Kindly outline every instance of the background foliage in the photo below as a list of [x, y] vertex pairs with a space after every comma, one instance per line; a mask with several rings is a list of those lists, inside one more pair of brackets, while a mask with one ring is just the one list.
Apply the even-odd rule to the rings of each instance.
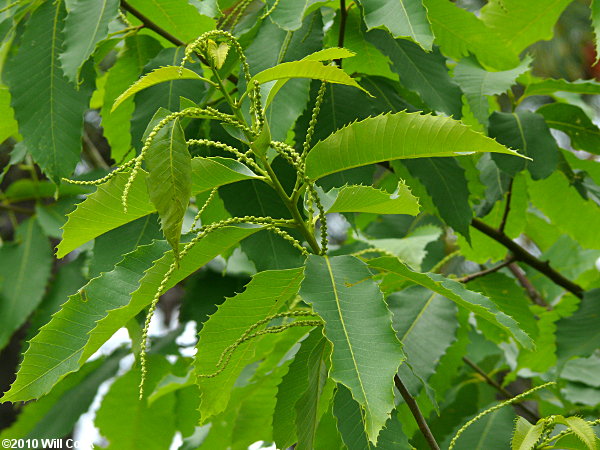
[[0, 210], [0, 330], [1, 438], [83, 437], [81, 418], [92, 406], [96, 445], [122, 449], [244, 449], [256, 442], [300, 449], [546, 448], [595, 449], [600, 405], [600, 140], [596, 54], [600, 24], [599, 1], [495, 0], [265, 0], [0, 0]]

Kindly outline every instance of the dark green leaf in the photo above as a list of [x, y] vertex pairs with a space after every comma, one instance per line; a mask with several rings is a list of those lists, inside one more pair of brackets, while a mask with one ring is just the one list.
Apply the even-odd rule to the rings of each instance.
[[582, 150], [596, 154], [600, 154], [600, 129], [594, 124], [583, 110], [575, 105], [560, 103], [554, 103], [545, 105], [538, 109], [537, 113], [541, 114], [550, 128], [556, 129], [564, 132], [570, 137], [572, 147], [578, 150]]
[[575, 356], [584, 357], [591, 355], [600, 345], [600, 329], [597, 325], [600, 314], [600, 289], [595, 289], [585, 293], [578, 310], [573, 315], [562, 319], [556, 323], [557, 354], [560, 361], [564, 362]]

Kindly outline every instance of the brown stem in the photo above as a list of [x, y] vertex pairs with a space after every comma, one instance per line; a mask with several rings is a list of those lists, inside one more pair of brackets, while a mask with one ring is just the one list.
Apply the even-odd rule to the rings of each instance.
[[510, 256], [507, 260], [500, 264], [494, 267], [471, 274], [465, 276], [456, 280], [457, 281], [463, 283], [467, 283], [475, 279], [495, 272], [513, 263], [515, 260], [514, 256]]
[[521, 286], [526, 290], [527, 294], [534, 303], [547, 309], [552, 309], [538, 292], [531, 282], [526, 276], [522, 269], [515, 263], [511, 263], [508, 267], [518, 281]]
[[[343, 47], [344, 45], [347, 14], [346, 4], [345, 0], [340, 0], [340, 25], [338, 37], [338, 47]], [[342, 66], [342, 59], [337, 59], [336, 64], [341, 68]]]
[[[131, 5], [125, 0], [121, 0], [121, 7], [142, 22], [145, 27], [152, 30], [176, 46], [184, 46], [187, 44], [170, 33], [159, 26], [141, 12]], [[209, 65], [208, 61], [200, 54], [196, 53], [196, 55], [202, 64]], [[228, 75], [228, 80], [237, 85], [238, 79], [233, 75]]]
[[404, 399], [417, 423], [420, 430], [432, 450], [441, 450], [430, 430], [428, 425], [415, 400], [408, 391], [398, 376], [399, 375], [395, 375], [394, 380], [395, 385]]
[[31, 209], [21, 207], [13, 205], [2, 203], [0, 203], [0, 209], [2, 209], [13, 212], [23, 214], [32, 215], [36, 212]]
[[[493, 387], [501, 393], [506, 399], [510, 399], [514, 397], [512, 394], [492, 378], [480, 367], [468, 358], [463, 356], [462, 360], [468, 365], [483, 378], [486, 383]], [[538, 414], [525, 405], [520, 403], [513, 405], [518, 409], [525, 415], [529, 416], [529, 419], [533, 420], [533, 423], [537, 423], [540, 418]]]
[[512, 192], [514, 178], [511, 178], [508, 189], [507, 199], [502, 219], [498, 229], [500, 232], [504, 232], [505, 227], [507, 222], [511, 204]]
[[498, 231], [481, 220], [474, 218], [471, 223], [473, 227], [505, 246], [509, 250], [511, 251], [517, 261], [522, 261], [545, 275], [558, 285], [562, 287], [566, 290], [572, 293], [579, 298], [583, 298], [584, 289], [580, 286], [565, 277], [550, 266], [549, 262], [540, 260], [532, 255], [526, 250], [507, 236], [504, 232]]

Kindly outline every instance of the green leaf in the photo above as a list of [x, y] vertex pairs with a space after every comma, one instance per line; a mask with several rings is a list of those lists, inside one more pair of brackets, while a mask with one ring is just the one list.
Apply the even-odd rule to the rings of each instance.
[[487, 67], [505, 70], [516, 66], [519, 62], [518, 53], [509, 50], [498, 34], [488, 27], [474, 14], [446, 0], [424, 0], [424, 5], [427, 9], [427, 15], [436, 38], [436, 43], [446, 55], [458, 60], [473, 53], [481, 63]]
[[111, 112], [111, 108], [116, 98], [137, 80], [145, 65], [151, 57], [155, 56], [161, 48], [159, 42], [149, 36], [137, 34], [127, 37], [124, 42], [124, 48], [119, 55], [114, 65], [108, 70], [104, 93], [104, 97], [101, 111], [103, 134], [109, 142], [111, 150], [111, 156], [116, 162], [120, 163], [131, 148], [130, 121], [135, 105], [132, 97], [123, 101], [119, 109]]
[[425, 51], [431, 51], [434, 38], [427, 17], [427, 11], [420, 0], [361, 0], [360, 2], [364, 11], [364, 19], [366, 24], [369, 29], [385, 27], [395, 38], [407, 38], [420, 45]]
[[166, 66], [155, 69], [151, 72], [145, 75], [135, 82], [116, 99], [113, 104], [111, 110], [111, 114], [123, 102], [138, 92], [157, 84], [169, 81], [174, 81], [182, 79], [201, 80], [205, 80], [205, 79], [192, 70], [175, 66]]
[[227, 55], [229, 51], [229, 46], [227, 43], [223, 42], [217, 45], [217, 43], [209, 39], [208, 42], [207, 52], [213, 61], [213, 63], [217, 69], [221, 68], [225, 62]]
[[[175, 395], [167, 395], [158, 400], [151, 405], [139, 400], [139, 384], [141, 375], [140, 370], [136, 367], [117, 379], [110, 387], [103, 399], [100, 407], [96, 413], [94, 422], [102, 434], [110, 443], [107, 449], [160, 449], [169, 447], [175, 431]], [[165, 359], [151, 358], [148, 371], [149, 377], [147, 387], [155, 385], [157, 376], [162, 376], [171, 368]]]
[[597, 63], [598, 59], [600, 56], [600, 2], [597, 0], [591, 0], [591, 14], [592, 26], [595, 38], [596, 58], [594, 62]]
[[164, 30], [186, 43], [188, 43], [206, 32], [215, 28], [215, 21], [208, 17], [199, 13], [199, 11], [185, 0], [130, 0], [129, 4], [135, 8], [145, 16], [152, 18], [152, 22]]
[[527, 85], [522, 97], [537, 95], [550, 95], [559, 92], [567, 92], [593, 95], [600, 94], [600, 83], [594, 80], [577, 80], [572, 82], [561, 79], [541, 79]]
[[522, 346], [526, 348], [532, 348], [533, 342], [529, 336], [520, 329], [516, 321], [498, 309], [496, 305], [485, 296], [465, 289], [460, 283], [446, 278], [438, 274], [414, 272], [396, 258], [383, 257], [369, 261], [369, 265], [373, 268], [394, 273], [431, 290], [453, 301], [458, 305], [465, 308], [485, 320], [507, 332]]
[[296, 405], [300, 406], [299, 401], [301, 397], [305, 396], [309, 385], [309, 372], [307, 369], [309, 360], [314, 353], [325, 344], [325, 340], [320, 329], [315, 329], [301, 342], [300, 347], [289, 367], [288, 372], [284, 375], [281, 383], [278, 387], [277, 400], [273, 418], [273, 439], [279, 448], [287, 448], [292, 445], [298, 440], [296, 428], [297, 415], [296, 410]]
[[505, 153], [516, 156], [520, 156], [517, 152], [510, 150], [491, 139], [450, 118], [412, 113], [400, 112], [393, 114], [388, 114], [356, 122], [341, 129], [315, 145], [308, 155], [306, 161], [306, 175], [313, 180], [332, 173], [359, 166], [396, 159], [449, 156], [457, 156], [461, 154], [480, 152], [492, 152]]
[[388, 419], [390, 413], [394, 406], [393, 385], [393, 378], [404, 357], [399, 343], [392, 328], [391, 315], [381, 293], [366, 264], [353, 256], [341, 256], [333, 257], [310, 255], [307, 261], [305, 278], [300, 293], [301, 297], [325, 320], [325, 335], [333, 345], [331, 378], [349, 388], [365, 415], [365, 428], [369, 441], [376, 443], [378, 434]]
[[[57, 257], [61, 258], [81, 245], [98, 236], [111, 230], [157, 211], [149, 198], [146, 182], [148, 176], [145, 171], [140, 171], [132, 185], [129, 194], [128, 212], [124, 212], [121, 202], [121, 194], [128, 179], [129, 173], [118, 174], [87, 197], [70, 215], [63, 229], [63, 239], [57, 247]], [[248, 167], [232, 159], [219, 157], [196, 157], [191, 160], [192, 170], [192, 184], [191, 195], [195, 195], [225, 184], [257, 177]]]
[[271, 81], [295, 78], [305, 78], [321, 80], [331, 83], [342, 84], [355, 87], [369, 93], [353, 79], [347, 73], [335, 66], [328, 66], [318, 61], [308, 60], [301, 60], [282, 63], [270, 68], [266, 69], [252, 77], [247, 89], [251, 89], [255, 80], [261, 84]]
[[350, 450], [413, 450], [402, 430], [402, 426], [396, 414], [393, 412], [384, 429], [381, 431], [377, 445], [373, 445], [368, 439], [365, 433], [360, 405], [354, 400], [350, 391], [344, 385], [339, 385], [334, 400], [333, 411], [337, 420], [337, 425], [345, 445]]
[[282, 29], [288, 31], [296, 31], [301, 28], [303, 21], [307, 12], [313, 4], [318, 3], [318, 0], [305, 0], [283, 1], [275, 5], [273, 0], [269, 0], [267, 3], [267, 10], [275, 6], [275, 10], [268, 17]]
[[581, 108], [575, 105], [560, 103], [552, 103], [541, 107], [536, 111], [545, 118], [547, 125], [551, 128], [559, 130], [565, 133], [570, 137], [572, 147], [578, 150], [583, 150], [597, 155], [600, 154], [600, 129], [595, 125]]
[[600, 313], [600, 289], [593, 289], [585, 293], [578, 310], [574, 314], [569, 317], [564, 318], [557, 322], [556, 340], [557, 344], [557, 354], [560, 361], [564, 362], [574, 357], [585, 357], [591, 355], [600, 344], [600, 330], [596, 325], [598, 317]]
[[[214, 373], [221, 368], [217, 366], [223, 352], [240, 338], [247, 329], [259, 321], [277, 313], [286, 303], [297, 295], [303, 276], [303, 268], [274, 271], [267, 271], [256, 274], [243, 292], [225, 301], [203, 326], [200, 332], [195, 361], [195, 369], [198, 376], [197, 383], [201, 392], [201, 420], [204, 424], [211, 417], [226, 410], [233, 386], [245, 366], [253, 361], [256, 345], [260, 338], [247, 341], [234, 350], [229, 361], [224, 370], [214, 377], [208, 378], [200, 376]], [[256, 329], [256, 331], [264, 330], [264, 325]]]
[[469, 192], [464, 170], [454, 158], [422, 158], [402, 161], [412, 175], [419, 179], [425, 187], [441, 217], [449, 226], [469, 239], [469, 228], [473, 214], [469, 201]]
[[419, 206], [418, 199], [413, 196], [409, 188], [402, 181], [398, 183], [398, 188], [393, 194], [368, 186], [357, 185], [347, 186], [340, 188], [335, 188], [327, 193], [323, 203], [324, 207], [327, 213], [356, 212], [360, 212], [380, 214], [407, 214], [415, 216], [419, 214]]
[[[100, 277], [94, 279], [72, 296], [31, 341], [16, 379], [1, 401], [25, 401], [45, 395], [61, 379], [68, 373], [75, 371], [119, 329], [124, 326], [150, 303], [173, 260], [173, 255], [165, 241], [159, 241], [149, 245], [139, 247], [131, 253], [110, 272], [103, 273]], [[224, 227], [213, 232], [198, 242], [180, 262], [180, 268], [174, 272], [165, 288], [169, 288], [242, 240], [261, 228]], [[55, 345], [58, 339], [61, 345]]]
[[[600, 249], [600, 237], [596, 231], [600, 225], [600, 207], [591, 200], [585, 200], [569, 182], [565, 175], [558, 171], [546, 179], [528, 183], [528, 191], [532, 202], [544, 215], [550, 219], [552, 224], [576, 240], [582, 247], [592, 249]], [[562, 199], [558, 203], [556, 199]]]
[[322, 411], [319, 411], [320, 401], [328, 379], [328, 368], [325, 359], [329, 357], [330, 352], [330, 348], [320, 329], [312, 331], [319, 338], [318, 342], [311, 348], [308, 356], [305, 361], [304, 371], [307, 372], [306, 383], [306, 389], [295, 405], [296, 418], [295, 422], [298, 440], [295, 448], [302, 450], [313, 450], [317, 428], [321, 415]]
[[82, 65], [87, 61], [94, 51], [96, 45], [107, 37], [109, 23], [117, 17], [119, 5], [119, 0], [103, 0], [91, 2], [84, 0], [76, 0], [71, 6], [65, 22], [64, 29], [65, 38], [64, 49], [60, 57], [64, 73], [71, 82], [77, 83]]
[[52, 261], [49, 243], [40, 227], [34, 218], [30, 218], [20, 224], [16, 231], [15, 242], [6, 244], [0, 248], [0, 318], [1, 322], [0, 331], [0, 349], [5, 347], [14, 331], [18, 329], [35, 309], [41, 301], [51, 272]]
[[534, 426], [522, 417], [518, 417], [516, 422], [511, 445], [512, 450], [532, 450], [540, 438], [544, 429], [544, 424], [541, 423]]
[[442, 111], [458, 119], [461, 115], [462, 106], [460, 89], [450, 77], [446, 65], [446, 60], [436, 48], [428, 54], [417, 45], [403, 39], [394, 39], [384, 31], [376, 30], [367, 34], [367, 39], [389, 57], [392, 63], [392, 70], [399, 75], [401, 84], [408, 89], [417, 93], [432, 110]]
[[586, 446], [590, 450], [596, 450], [597, 446], [596, 444], [597, 438], [595, 433], [591, 425], [583, 419], [575, 416], [569, 417], [558, 416], [554, 419], [557, 423], [561, 423], [567, 426]]
[[188, 151], [183, 130], [178, 118], [160, 130], [155, 137], [145, 159], [149, 173], [147, 178], [148, 196], [157, 209], [160, 218], [163, 233], [174, 250], [176, 259], [178, 259], [178, 249], [184, 216], [187, 209], [192, 192], [192, 175], [191, 158]]
[[474, 58], [464, 58], [457, 65], [454, 70], [454, 76], [456, 81], [461, 88], [476, 119], [485, 126], [487, 127], [490, 108], [488, 96], [501, 94], [508, 90], [515, 82], [518, 76], [527, 71], [532, 61], [531, 57], [527, 56], [518, 67], [510, 70], [495, 72], [486, 71]]
[[7, 87], [0, 83], [0, 115], [4, 118], [0, 123], [0, 142], [4, 142], [8, 137], [15, 136], [18, 134], [18, 125], [14, 117], [14, 112], [10, 105], [11, 101], [11, 96]]
[[0, 433], [0, 438], [5, 439], [13, 438], [36, 439], [50, 439], [63, 438], [70, 435], [79, 417], [88, 410], [101, 384], [116, 374], [123, 352], [118, 351], [107, 358], [100, 358], [86, 364], [76, 373], [71, 374], [63, 380], [47, 395], [35, 402], [30, 402], [23, 408], [16, 421], [11, 426]]
[[[454, 450], [460, 450], [487, 449], [510, 449], [512, 432], [515, 415], [511, 408], [502, 408], [487, 415], [476, 422], [465, 431], [457, 441]], [[446, 440], [445, 445], [441, 444], [443, 448], [446, 448], [454, 432]], [[466, 420], [473, 418], [469, 417]]]
[[494, 112], [490, 118], [489, 136], [496, 138], [503, 145], [516, 150], [521, 150], [522, 154], [530, 157], [533, 161], [518, 160], [500, 155], [492, 155], [492, 158], [499, 168], [510, 175], [514, 175], [519, 171], [526, 167], [535, 180], [546, 178], [552, 174], [558, 163], [558, 147], [548, 127], [542, 117], [538, 114], [526, 111], [520, 111], [515, 113]]
[[62, 25], [66, 13], [63, 2], [59, 0], [55, 2], [45, 2], [32, 14], [27, 23], [18, 52], [7, 60], [4, 72], [4, 80], [9, 86], [16, 118], [19, 124], [19, 129], [28, 152], [54, 183], [59, 184], [61, 177], [69, 177], [79, 160], [84, 112], [87, 108], [91, 91], [89, 83], [83, 83], [78, 89], [66, 79], [60, 66], [59, 55], [63, 47]]
[[555, 24], [563, 11], [573, 0], [530, 0], [526, 2], [519, 0], [492, 0], [481, 9], [480, 18], [486, 25], [497, 33], [514, 53], [519, 54], [530, 45], [540, 40], [548, 40], [552, 38]]
[[437, 294], [419, 286], [413, 286], [386, 298], [393, 315], [393, 324], [398, 338], [402, 344], [410, 368], [405, 364], [400, 367], [399, 376], [411, 392], [418, 392], [421, 386], [421, 381], [426, 382], [436, 370], [437, 363], [455, 339], [458, 323], [456, 319], [456, 306], [450, 301]]

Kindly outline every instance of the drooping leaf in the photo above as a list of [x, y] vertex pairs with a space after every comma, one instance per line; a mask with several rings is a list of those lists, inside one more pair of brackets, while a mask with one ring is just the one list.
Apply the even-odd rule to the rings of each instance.
[[564, 132], [570, 137], [573, 148], [596, 154], [600, 154], [600, 129], [595, 125], [581, 108], [575, 105], [563, 103], [554, 103], [545, 105], [538, 109], [537, 113], [541, 114], [550, 128], [556, 129]]
[[312, 348], [305, 362], [304, 370], [306, 370], [306, 388], [301, 396], [295, 404], [295, 413], [296, 419], [295, 423], [298, 440], [296, 446], [300, 450], [313, 450], [318, 424], [322, 413], [319, 409], [320, 403], [328, 378], [328, 368], [325, 359], [329, 357], [330, 348], [326, 340], [323, 336], [321, 330], [316, 330], [312, 333], [316, 333], [319, 340], [316, 345]]
[[60, 57], [64, 74], [72, 82], [77, 84], [81, 67], [92, 54], [97, 44], [107, 37], [109, 23], [118, 16], [119, 0], [102, 0], [91, 2], [84, 0], [76, 0], [71, 6], [64, 25], [64, 32], [65, 36], [64, 49]]
[[453, 301], [458, 305], [465, 308], [485, 320], [509, 333], [519, 344], [526, 348], [532, 348], [533, 342], [530, 337], [520, 328], [515, 320], [498, 309], [496, 305], [485, 296], [465, 289], [460, 283], [446, 278], [439, 274], [414, 272], [396, 258], [382, 257], [369, 261], [369, 265], [373, 268], [394, 273], [431, 290]]
[[205, 32], [214, 29], [215, 25], [215, 21], [209, 17], [201, 14], [198, 10], [185, 0], [130, 0], [129, 3], [146, 17], [151, 17], [153, 22], [158, 26], [187, 44], [201, 35]]
[[[173, 252], [167, 252], [169, 246], [163, 240], [149, 245], [140, 247], [130, 254], [112, 270], [92, 280], [77, 293], [73, 295], [31, 341], [16, 380], [1, 400], [6, 401], [25, 401], [45, 395], [65, 375], [76, 370], [105, 342], [119, 329], [124, 326], [150, 303], [173, 260]], [[256, 232], [259, 228], [224, 227], [211, 233], [199, 241], [180, 262], [180, 268], [175, 271], [166, 285], [168, 289], [218, 255], [226, 251], [246, 237]], [[60, 347], [55, 344], [56, 339], [60, 339]], [[49, 353], [49, 346], [54, 349]]]
[[432, 110], [442, 111], [458, 119], [461, 115], [461, 90], [449, 76], [445, 59], [437, 49], [427, 53], [417, 45], [403, 39], [394, 39], [385, 32], [380, 30], [375, 30], [367, 34], [367, 39], [389, 57], [392, 63], [392, 70], [399, 75], [401, 84], [408, 89], [417, 93]]
[[469, 192], [464, 170], [454, 158], [421, 158], [411, 160], [409, 159], [402, 161], [412, 175], [418, 178], [428, 191], [442, 219], [457, 232], [469, 239], [469, 227], [473, 214], [469, 201]]
[[368, 186], [357, 185], [345, 186], [341, 188], [335, 188], [327, 193], [323, 205], [327, 213], [342, 212], [362, 212], [380, 214], [404, 214], [417, 215], [419, 212], [419, 206], [418, 199], [412, 195], [411, 191], [403, 182], [399, 182], [397, 190], [393, 194]]
[[325, 335], [333, 344], [331, 376], [334, 380], [347, 386], [363, 411], [365, 418], [365, 428], [369, 441], [376, 443], [378, 434], [388, 419], [390, 413], [394, 406], [393, 393], [393, 378], [404, 356], [391, 324], [391, 314], [376, 283], [371, 278], [371, 273], [365, 263], [352, 256], [341, 256], [333, 257], [310, 255], [307, 261], [305, 278], [300, 293], [301, 297], [325, 320]]
[[364, 19], [366, 24], [369, 29], [385, 27], [395, 38], [407, 38], [419, 45], [426, 51], [431, 51], [434, 38], [427, 17], [427, 11], [421, 1], [417, 0], [395, 0], [391, 1], [381, 0], [361, 0], [360, 2], [364, 11]]
[[[600, 237], [596, 231], [600, 225], [600, 207], [592, 201], [583, 199], [561, 172], [556, 172], [546, 179], [528, 183], [528, 189], [532, 203], [548, 217], [554, 225], [577, 241], [582, 247], [592, 249], [600, 249]], [[560, 202], [555, 201], [560, 198]]]
[[33, 439], [50, 439], [63, 438], [69, 435], [81, 415], [87, 411], [95, 397], [99, 386], [105, 381], [116, 374], [123, 352], [117, 351], [109, 357], [97, 359], [84, 365], [77, 373], [70, 374], [55, 387], [51, 393], [36, 401], [28, 403], [19, 415], [17, 421], [0, 433], [0, 438]]
[[318, 80], [323, 80], [330, 83], [341, 84], [352, 86], [367, 92], [364, 88], [363, 88], [352, 78], [347, 73], [335, 66], [325, 65], [318, 61], [308, 60], [301, 60], [282, 63], [268, 69], [266, 69], [252, 77], [248, 89], [250, 89], [255, 81], [261, 84], [271, 81], [294, 78], [306, 78]]
[[412, 113], [400, 112], [371, 118], [346, 126], [315, 145], [308, 155], [306, 161], [306, 175], [312, 179], [317, 179], [329, 174], [351, 168], [369, 164], [397, 159], [426, 157], [457, 156], [461, 154], [480, 152], [496, 152], [519, 156], [518, 153], [505, 147], [477, 132], [450, 118]]
[[117, 109], [119, 105], [132, 96], [141, 91], [157, 84], [169, 81], [173, 81], [186, 79], [197, 80], [203, 80], [205, 79], [190, 69], [174, 66], [165, 66], [154, 70], [142, 77], [134, 83], [126, 90], [116, 98], [111, 108], [111, 113]]
[[377, 449], [386, 450], [409, 450], [413, 448], [409, 443], [402, 429], [402, 426], [397, 416], [394, 412], [387, 422], [385, 428], [381, 431], [377, 445], [375, 445], [369, 441], [365, 432], [363, 422], [360, 406], [353, 398], [349, 389], [342, 385], [338, 385], [334, 401], [333, 411], [337, 420], [337, 425], [345, 445], [350, 450], [373, 450]]
[[512, 148], [531, 158], [533, 161], [519, 160], [498, 155], [492, 155], [492, 158], [499, 168], [509, 174], [514, 175], [526, 166], [534, 179], [542, 179], [551, 175], [558, 163], [558, 147], [551, 133], [542, 116], [536, 113], [520, 111], [513, 113], [494, 112], [490, 118], [489, 134], [505, 146]]
[[51, 270], [52, 262], [49, 243], [35, 219], [31, 218], [22, 223], [16, 230], [15, 242], [7, 244], [0, 248], [0, 316], [1, 323], [0, 330], [0, 349], [5, 347], [13, 333], [25, 322], [27, 318], [36, 308], [42, 299]]
[[[68, 220], [63, 229], [63, 239], [57, 247], [57, 257], [61, 258], [84, 243], [106, 232], [152, 213], [156, 210], [149, 197], [146, 185], [148, 175], [140, 170], [129, 192], [128, 209], [125, 214], [121, 201], [121, 194], [127, 181], [129, 173], [118, 174], [87, 197], [69, 216]], [[196, 157], [191, 160], [192, 172], [192, 184], [191, 195], [195, 195], [228, 183], [255, 178], [255, 174], [243, 164], [229, 158], [213, 157]]]
[[[303, 269], [290, 269], [277, 271], [267, 271], [258, 273], [246, 287], [244, 292], [226, 300], [204, 325], [200, 333], [195, 360], [195, 369], [198, 376], [197, 381], [201, 394], [201, 420], [204, 424], [209, 418], [224, 411], [230, 399], [232, 389], [236, 380], [246, 365], [252, 362], [258, 338], [241, 344], [232, 354], [224, 370], [214, 377], [202, 377], [217, 372], [221, 367], [217, 366], [223, 352], [240, 338], [247, 329], [259, 321], [277, 313], [288, 301], [297, 295], [303, 276]], [[264, 325], [255, 331], [264, 329]]]
[[496, 32], [489, 28], [474, 14], [446, 0], [424, 0], [424, 4], [427, 9], [427, 15], [436, 38], [436, 42], [445, 54], [457, 60], [461, 59], [469, 54], [474, 54], [481, 63], [487, 67], [503, 70], [510, 69], [518, 65], [518, 53], [511, 51]]
[[[174, 413], [175, 395], [167, 395], [150, 405], [138, 399], [139, 393], [139, 382], [141, 375], [139, 368], [133, 368], [114, 382], [104, 397], [101, 405], [96, 414], [95, 423], [105, 438], [110, 442], [109, 449], [120, 449], [135, 450], [144, 448], [149, 449], [158, 449], [168, 447], [175, 432], [175, 417]], [[170, 369], [168, 362], [161, 358], [151, 358], [149, 366], [149, 388], [157, 383], [157, 377], [162, 375]]]
[[450, 301], [437, 294], [419, 286], [413, 286], [400, 292], [391, 295], [387, 299], [393, 314], [393, 322], [398, 338], [402, 344], [410, 369], [407, 364], [400, 367], [399, 375], [403, 382], [411, 392], [418, 392], [422, 381], [427, 382], [428, 378], [434, 373], [438, 362], [455, 339], [455, 335], [458, 324], [456, 317], [456, 306]]
[[594, 289], [585, 293], [578, 310], [574, 314], [569, 317], [564, 318], [557, 322], [556, 340], [557, 344], [557, 354], [560, 361], [564, 362], [575, 356], [584, 357], [591, 355], [600, 344], [600, 330], [596, 325], [600, 309], [598, 298], [600, 298], [600, 289]]
[[61, 26], [66, 13], [62, 0], [54, 2], [44, 2], [28, 19], [18, 52], [6, 61], [4, 73], [4, 80], [9, 87], [16, 118], [19, 124], [19, 130], [28, 152], [54, 183], [58, 184], [61, 178], [70, 176], [79, 159], [81, 145], [83, 114], [88, 105], [91, 88], [88, 74], [84, 77], [87, 81], [78, 87], [68, 82], [64, 75], [60, 64], [59, 55], [63, 48], [63, 35]]
[[501, 94], [511, 88], [518, 76], [527, 71], [532, 61], [531, 57], [526, 57], [518, 67], [510, 70], [495, 72], [486, 71], [474, 58], [464, 58], [457, 65], [454, 70], [455, 79], [462, 90], [476, 119], [485, 126], [487, 126], [490, 108], [488, 96]]
[[480, 18], [486, 25], [498, 34], [512, 51], [518, 54], [530, 45], [539, 40], [548, 40], [552, 38], [555, 24], [563, 11], [571, 2], [571, 0], [556, 0], [549, 2], [545, 0], [532, 0], [525, 2], [518, 0], [492, 0], [482, 8]]
[[177, 119], [158, 131], [149, 149], [145, 159], [149, 173], [147, 178], [148, 196], [155, 206], [161, 220], [163, 234], [174, 250], [176, 258], [178, 258], [178, 250], [184, 216], [192, 193], [192, 172], [191, 159], [179, 119]]

